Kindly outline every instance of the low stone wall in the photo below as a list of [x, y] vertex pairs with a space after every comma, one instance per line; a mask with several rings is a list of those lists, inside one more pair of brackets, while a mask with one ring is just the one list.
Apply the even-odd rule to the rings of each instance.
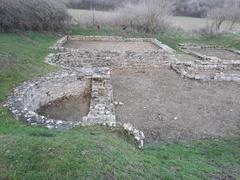
[[185, 77], [195, 80], [209, 81], [213, 80], [214, 81], [233, 81], [240, 82], [240, 65], [238, 64], [212, 64], [208, 64], [204, 65], [200, 64], [200, 65], [195, 62], [185, 62], [179, 61], [170, 65], [171, 68], [182, 76]]
[[195, 61], [185, 61], [187, 62], [181, 61], [175, 61], [177, 62], [171, 64], [171, 68], [181, 75], [181, 76], [196, 80], [211, 81], [209, 80], [218, 81], [233, 81], [240, 82], [240, 60], [224, 60], [216, 57], [208, 56], [195, 52], [190, 50], [191, 47], [198, 48], [203, 48], [222, 49], [230, 51], [239, 54], [239, 52], [235, 50], [231, 50], [224, 48], [209, 46], [201, 46], [189, 44], [181, 44], [181, 47], [182, 51], [188, 54], [197, 58]]

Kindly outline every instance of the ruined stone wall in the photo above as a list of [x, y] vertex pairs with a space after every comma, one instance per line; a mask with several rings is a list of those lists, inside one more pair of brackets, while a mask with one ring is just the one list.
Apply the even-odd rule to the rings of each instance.
[[78, 67], [100, 67], [123, 68], [142, 68], [159, 67], [164, 65], [168, 65], [168, 66], [176, 60], [174, 56], [167, 53], [163, 51], [158, 51], [138, 53], [134, 52], [121, 52], [123, 53], [104, 51], [97, 51], [99, 50], [89, 51], [80, 50], [75, 52], [66, 52], [54, 54], [50, 55], [46, 60], [49, 64], [56, 64], [65, 67], [75, 68]]

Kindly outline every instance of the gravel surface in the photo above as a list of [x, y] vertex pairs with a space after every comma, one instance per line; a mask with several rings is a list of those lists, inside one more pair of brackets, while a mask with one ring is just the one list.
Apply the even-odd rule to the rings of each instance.
[[132, 51], [137, 52], [148, 51], [152, 51], [160, 49], [154, 44], [150, 42], [127, 42], [109, 41], [68, 41], [64, 46], [68, 48], [81, 49], [86, 49], [91, 50], [95, 49], [99, 50], [103, 50], [122, 51]]
[[144, 132], [148, 143], [156, 143], [167, 140], [203, 139], [213, 137], [222, 137], [236, 133], [239, 133], [240, 121], [240, 84], [231, 82], [202, 82], [183, 79], [173, 71], [167, 68], [163, 68], [158, 70], [117, 70], [113, 70], [112, 75], [112, 80], [113, 84], [115, 101], [121, 102], [124, 104], [116, 106], [116, 110], [117, 120], [121, 122], [130, 122]]

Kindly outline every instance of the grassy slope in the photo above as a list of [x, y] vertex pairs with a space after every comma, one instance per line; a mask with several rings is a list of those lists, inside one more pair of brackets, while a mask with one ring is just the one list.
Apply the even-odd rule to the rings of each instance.
[[[209, 174], [217, 174], [216, 176], [224, 174], [230, 174], [236, 178], [240, 178], [240, 137], [233, 137], [225, 139], [215, 140], [205, 140], [188, 142], [180, 144], [174, 143], [165, 143], [157, 145], [147, 145], [143, 151], [137, 150], [128, 138], [118, 131], [104, 129], [99, 127], [83, 128], [78, 128], [67, 131], [52, 131], [39, 127], [31, 127], [24, 123], [16, 121], [5, 108], [0, 107], [0, 179], [103, 179], [112, 178], [121, 179], [125, 178], [130, 179], [205, 179], [210, 178]], [[0, 103], [10, 93], [10, 89], [24, 79], [29, 79], [56, 69], [43, 63], [43, 59], [48, 52], [48, 46], [56, 40], [54, 36], [31, 33], [23, 35], [17, 34], [8, 34], [2, 33], [0, 36]], [[177, 44], [170, 37], [161, 35], [160, 37], [171, 44]], [[75, 29], [73, 33], [89, 35], [89, 31]], [[105, 30], [105, 32], [96, 33], [92, 31], [91, 34], [116, 34]]]

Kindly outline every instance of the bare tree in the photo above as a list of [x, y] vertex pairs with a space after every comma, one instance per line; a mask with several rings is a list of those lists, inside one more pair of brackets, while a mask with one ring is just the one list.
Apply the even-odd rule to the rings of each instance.
[[230, 22], [230, 30], [232, 30], [234, 25], [239, 22], [240, 22], [240, 0], [228, 0], [230, 1], [225, 1], [225, 2], [222, 7], [215, 8], [209, 11], [208, 16], [208, 17], [212, 22], [212, 27], [215, 27], [216, 32], [219, 32], [223, 23], [226, 22]]
[[217, 33], [219, 31], [221, 26], [223, 23], [227, 18], [226, 19], [225, 9], [223, 8], [216, 8], [212, 10], [208, 13], [208, 17], [212, 22], [212, 26], [214, 29], [214, 26]]

